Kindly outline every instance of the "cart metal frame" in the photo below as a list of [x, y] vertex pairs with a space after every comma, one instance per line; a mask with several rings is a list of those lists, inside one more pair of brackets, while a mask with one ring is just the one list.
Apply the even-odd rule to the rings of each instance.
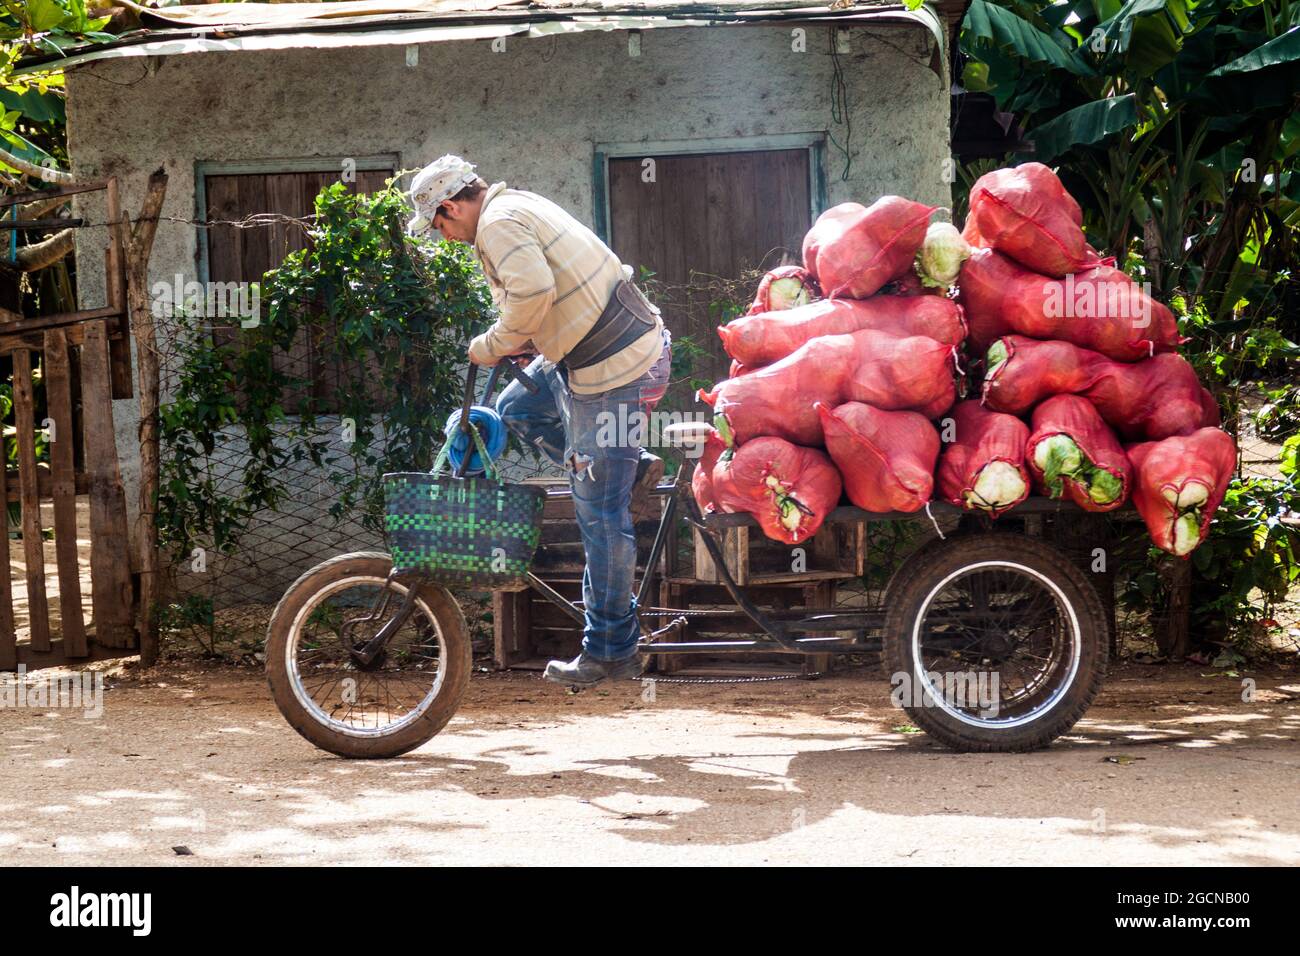
[[[729, 571], [718, 536], [727, 527], [758, 526], [752, 515], [736, 513], [703, 516], [685, 477], [696, 467], [693, 461], [682, 461], [671, 484], [660, 485], [656, 493], [665, 500], [659, 525], [636, 592], [638, 613], [645, 634], [637, 647], [640, 654], [734, 654], [756, 652], [786, 652], [795, 654], [856, 653], [880, 650], [882, 638], [865, 633], [883, 628], [887, 604], [850, 610], [764, 609], [751, 600]], [[664, 548], [675, 530], [678, 517], [697, 529], [737, 610], [695, 610], [649, 606], [649, 595]], [[735, 617], [738, 613], [748, 617], [762, 632], [753, 639], [678, 642], [668, 639], [684, 630], [690, 617]], [[991, 529], [993, 520], [945, 502], [933, 501], [925, 511], [876, 513], [851, 506], [839, 506], [827, 516], [826, 521], [936, 520], [948, 516], [983, 519]], [[531, 571], [527, 577], [528, 586], [580, 625], [585, 621], [581, 601], [571, 601]], [[1071, 502], [1036, 496], [1028, 498], [1014, 508], [1015, 515], [1069, 513], [1081, 515], [1088, 513]], [[814, 636], [824, 632], [858, 631], [856, 638]], [[570, 498], [569, 490], [549, 491], [550, 499]], [[654, 628], [652, 622], [669, 618], [668, 623]]]

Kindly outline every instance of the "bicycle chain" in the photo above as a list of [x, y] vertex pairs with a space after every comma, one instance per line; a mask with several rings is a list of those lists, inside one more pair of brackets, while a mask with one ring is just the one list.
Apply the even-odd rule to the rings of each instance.
[[643, 682], [648, 680], [657, 683], [688, 684], [732, 684], [766, 682], [797, 679], [802, 678], [803, 674], [789, 674], [785, 675], [773, 675], [730, 678], [677, 678], [650, 676], [642, 676], [635, 679]]
[[[800, 679], [805, 676], [801, 674], [787, 674], [785, 675], [771, 675], [729, 678], [689, 678], [659, 677], [652, 675], [643, 675], [633, 679], [640, 682], [651, 681], [658, 683], [685, 684], [732, 684], [766, 682]], [[544, 679], [539, 673], [537, 679]]]
[[[649, 611], [637, 612], [642, 616], [670, 622], [678, 617], [712, 617], [718, 619], [724, 619], [724, 615], [717, 614], [715, 609], [696, 609], [676, 611], [670, 614]], [[855, 613], [858, 609], [851, 607], [837, 607], [833, 608], [816, 608], [806, 609], [809, 616], [818, 614], [843, 612], [850, 613]], [[737, 609], [733, 616], [749, 619], [743, 610]]]
[[[706, 616], [723, 617], [717, 612], [728, 608], [697, 608], [690, 609], [646, 610], [638, 613], [644, 616], [665, 619], [669, 619], [677, 617], [700, 616]], [[735, 616], [746, 616], [743, 610], [736, 608], [734, 612]]]

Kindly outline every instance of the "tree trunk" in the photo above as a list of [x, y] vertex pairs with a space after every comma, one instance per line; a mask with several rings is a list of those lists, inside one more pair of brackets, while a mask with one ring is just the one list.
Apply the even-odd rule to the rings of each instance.
[[1165, 583], [1168, 594], [1167, 616], [1158, 626], [1154, 635], [1159, 651], [1171, 661], [1183, 661], [1190, 648], [1190, 604], [1192, 577], [1190, 560], [1170, 557], [1165, 559], [1160, 571], [1160, 577]]
[[69, 254], [74, 249], [74, 229], [65, 229], [40, 242], [20, 247], [17, 251], [16, 262], [23, 271], [32, 272], [45, 268], [59, 261]]
[[1221, 220], [1202, 257], [1203, 272], [1192, 301], [1208, 299], [1207, 310], [1213, 318], [1225, 318], [1220, 313], [1228, 303], [1222, 301], [1226, 283], [1245, 243], [1257, 207], [1267, 165], [1277, 148], [1281, 125], [1278, 119], [1265, 124], [1256, 131], [1244, 155], [1255, 159], [1262, 168], [1257, 168], [1251, 182], [1239, 175], [1222, 209]]
[[36, 164], [20, 158], [5, 150], [0, 147], [0, 160], [20, 172], [48, 182], [60, 185], [72, 185], [75, 181], [71, 173], [61, 170]]

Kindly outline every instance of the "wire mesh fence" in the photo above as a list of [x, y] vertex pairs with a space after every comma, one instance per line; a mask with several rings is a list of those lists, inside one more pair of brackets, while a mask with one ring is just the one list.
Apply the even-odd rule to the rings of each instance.
[[[274, 605], [298, 577], [321, 562], [342, 553], [385, 550], [382, 501], [374, 484], [353, 481], [384, 472], [383, 462], [404, 459], [380, 413], [359, 424], [343, 415], [285, 416], [272, 428], [271, 452], [250, 453], [249, 424], [237, 411], [226, 424], [195, 442], [192, 435], [162, 449], [165, 482], [169, 458], [185, 458], [183, 488], [163, 487], [171, 499], [185, 498], [185, 513], [195, 515], [197, 527], [172, 528], [165, 541], [166, 599], [160, 618], [166, 641], [233, 656], [258, 655]], [[177, 388], [185, 376], [208, 374], [235, 380], [229, 373], [229, 355], [211, 362], [194, 344], [194, 337], [207, 334], [209, 326], [189, 315], [156, 314], [165, 419], [170, 401], [194, 402], [194, 390]], [[298, 343], [285, 343], [285, 352], [296, 360], [279, 363], [270, 373], [295, 383], [284, 388], [286, 410], [292, 412], [306, 378], [319, 399], [336, 383], [329, 377], [337, 363], [327, 354], [311, 354]], [[531, 451], [512, 447], [500, 461], [504, 476], [514, 481], [559, 476], [559, 470]], [[338, 336], [312, 334], [312, 346], [337, 342]], [[242, 409], [246, 397], [225, 395], [215, 398]], [[470, 609], [483, 603], [483, 595], [465, 594], [463, 603]], [[402, 396], [374, 396], [378, 409]], [[425, 442], [436, 449], [444, 436], [436, 433]], [[251, 488], [261, 506], [247, 508]], [[463, 382], [466, 367], [455, 370]], [[373, 436], [358, 443], [357, 434]]]

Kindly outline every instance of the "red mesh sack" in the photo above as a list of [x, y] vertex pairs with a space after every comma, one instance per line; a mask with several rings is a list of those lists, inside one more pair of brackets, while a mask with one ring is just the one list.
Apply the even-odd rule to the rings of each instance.
[[1053, 394], [1074, 393], [1089, 399], [1106, 422], [1128, 440], [1156, 440], [1218, 423], [1218, 407], [1200, 384], [1192, 366], [1177, 353], [1162, 353], [1148, 360], [1131, 363], [1113, 361], [1097, 353], [1065, 342], [1037, 340], [1015, 335], [1001, 337], [989, 351], [989, 366], [983, 388], [984, 403], [995, 410], [1019, 415]]
[[727, 442], [741, 445], [758, 436], [777, 436], [800, 445], [817, 446], [823, 443], [820, 419], [814, 407], [818, 401], [832, 408], [851, 400], [865, 402], [887, 410], [913, 410], [933, 419], [951, 407], [956, 395], [953, 373], [955, 347], [921, 336], [901, 337], [866, 329], [856, 333], [816, 337], [782, 360], [718, 384], [711, 392], [700, 391], [699, 397], [716, 409], [715, 421]]
[[880, 296], [867, 299], [826, 299], [785, 311], [764, 313], [740, 317], [717, 329], [728, 354], [747, 366], [769, 364], [789, 355], [806, 342], [823, 335], [842, 334], [871, 329], [902, 336], [921, 335], [955, 346], [965, 339], [966, 329], [961, 308], [951, 299], [932, 296]]
[[838, 503], [842, 488], [840, 474], [824, 451], [798, 446], [778, 438], [762, 437], [747, 443], [719, 461], [713, 472], [714, 493], [721, 510], [728, 512], [746, 512], [754, 515], [768, 538], [792, 544], [805, 540], [815, 534], [829, 513]]
[[1084, 392], [1107, 422], [1126, 439], [1158, 440], [1175, 435], [1185, 435], [1201, 427], [1218, 425], [1219, 421], [1217, 404], [1206, 405], [1204, 398], [1208, 394], [1198, 381], [1193, 366], [1177, 353], [1162, 353], [1148, 360], [1131, 364], [1112, 362], [1102, 367], [1094, 384]]
[[1236, 448], [1232, 438], [1218, 428], [1206, 427], [1187, 435], [1128, 446], [1127, 452], [1135, 473], [1133, 499], [1156, 546], [1172, 554], [1185, 557], [1204, 540], [1210, 523], [1225, 494], [1236, 466]]
[[720, 458], [727, 448], [726, 444], [716, 429], [711, 429], [703, 447], [701, 455], [692, 474], [692, 491], [701, 512], [706, 515], [719, 510], [713, 486], [713, 472]]
[[1084, 510], [1096, 512], [1110, 511], [1122, 506], [1130, 491], [1131, 471], [1129, 460], [1115, 435], [1087, 399], [1073, 395], [1059, 395], [1048, 399], [1035, 409], [1032, 418], [1032, 431], [1027, 443], [1025, 463], [1041, 491], [1053, 498], [1067, 497]]
[[746, 314], [754, 314], [791, 309], [820, 298], [820, 291], [814, 278], [806, 269], [797, 265], [789, 265], [776, 268], [766, 273], [761, 281], [754, 300]]
[[1181, 341], [1175, 317], [1166, 306], [1147, 295], [1125, 272], [1103, 264], [1064, 279], [1050, 279], [1028, 270], [992, 250], [978, 249], [963, 263], [959, 281], [959, 299], [964, 308], [973, 347], [981, 353], [1000, 335], [1015, 333], [1041, 339], [1059, 339], [1094, 350], [1119, 361], [1137, 361], [1158, 352], [1173, 351]]
[[840, 471], [847, 496], [853, 504], [870, 512], [914, 512], [924, 507], [933, 490], [933, 474], [940, 444], [937, 432], [925, 416], [909, 411], [885, 411], [863, 403], [851, 402], [832, 409], [819, 404], [818, 410], [821, 417], [827, 450]]
[[986, 366], [982, 392], [983, 401], [991, 410], [1019, 415], [1025, 413], [1044, 399], [1053, 395], [1082, 392], [1096, 381], [1099, 363], [1108, 361], [1101, 354], [1061, 341], [1044, 341], [1017, 335], [1005, 335], [995, 341], [986, 352]]
[[1082, 217], [1080, 208], [1052, 170], [1040, 163], [1031, 162], [1016, 167], [997, 170], [980, 177], [970, 191], [969, 212], [963, 236], [971, 246], [996, 249], [1028, 268], [1045, 275], [1062, 277], [1096, 263], [1099, 257], [1088, 245], [1081, 227]]
[[1218, 403], [1213, 394], [1208, 389], [1201, 387], [1201, 404], [1202, 412], [1201, 423], [1203, 427], [1218, 427], [1221, 423], [1221, 414]]
[[983, 511], [996, 517], [1026, 498], [1031, 490], [1030, 477], [1024, 463], [1030, 428], [1014, 415], [996, 412], [982, 406], [978, 400], [967, 400], [957, 404], [949, 414], [953, 421], [953, 440], [944, 445], [936, 473], [936, 483], [940, 497], [964, 508]]
[[930, 215], [935, 208], [895, 196], [884, 196], [868, 207], [853, 202], [840, 204], [824, 212], [805, 236], [802, 249], [804, 266], [814, 275], [823, 293], [830, 298], [867, 298], [910, 268], [924, 239]]
[[843, 401], [863, 402], [885, 410], [904, 410], [917, 411], [928, 419], [935, 419], [951, 408], [956, 400], [955, 373], [957, 348], [922, 335], [902, 337], [870, 329], [851, 334], [858, 360], [851, 370], [845, 383]]
[[715, 409], [714, 421], [727, 444], [742, 444], [762, 436], [775, 436], [800, 445], [816, 446], [822, 443], [820, 422], [813, 406], [817, 401], [840, 405], [848, 374], [857, 363], [852, 336], [840, 335], [815, 338], [784, 359], [719, 383], [710, 392], [700, 391], [698, 396]]

